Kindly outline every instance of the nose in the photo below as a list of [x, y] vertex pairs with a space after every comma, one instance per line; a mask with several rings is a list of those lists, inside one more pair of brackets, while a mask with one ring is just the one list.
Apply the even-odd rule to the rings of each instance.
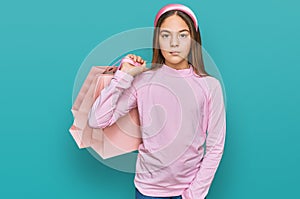
[[179, 46], [179, 41], [177, 37], [176, 36], [172, 36], [171, 39], [170, 43], [171, 47], [175, 47]]

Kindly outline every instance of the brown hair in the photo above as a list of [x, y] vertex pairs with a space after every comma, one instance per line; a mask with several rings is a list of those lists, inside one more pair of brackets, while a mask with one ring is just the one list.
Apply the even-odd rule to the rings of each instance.
[[200, 76], [207, 76], [209, 75], [205, 70], [202, 54], [202, 50], [201, 48], [202, 46], [200, 32], [198, 27], [197, 29], [197, 33], [192, 20], [188, 15], [181, 11], [177, 10], [172, 10], [165, 13], [158, 19], [157, 24], [154, 30], [153, 43], [153, 50], [152, 65], [150, 69], [156, 69], [160, 67], [161, 67], [164, 62], [165, 61], [160, 49], [159, 44], [159, 30], [161, 25], [165, 19], [173, 15], [177, 15], [183, 19], [186, 23], [190, 29], [192, 42], [190, 51], [188, 57], [188, 62], [193, 66], [194, 70], [194, 72]]

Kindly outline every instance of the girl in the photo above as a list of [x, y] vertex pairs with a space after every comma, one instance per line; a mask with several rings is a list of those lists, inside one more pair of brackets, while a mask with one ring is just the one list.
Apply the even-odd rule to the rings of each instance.
[[146, 63], [140, 56], [129, 54], [122, 61], [119, 69], [115, 73], [109, 85], [102, 90], [101, 94], [96, 100], [89, 114], [89, 125], [94, 128], [104, 128], [113, 124], [121, 117], [128, 113], [131, 109], [137, 107], [139, 112], [141, 132], [143, 142], [139, 145], [134, 182], [136, 190], [136, 199], [205, 199], [223, 154], [224, 147], [226, 126], [225, 111], [221, 84], [217, 79], [209, 75], [205, 70], [202, 58], [201, 39], [197, 20], [193, 12], [186, 6], [179, 4], [168, 4], [157, 13], [154, 24], [155, 28], [153, 42], [153, 56], [150, 70], [146, 68]]

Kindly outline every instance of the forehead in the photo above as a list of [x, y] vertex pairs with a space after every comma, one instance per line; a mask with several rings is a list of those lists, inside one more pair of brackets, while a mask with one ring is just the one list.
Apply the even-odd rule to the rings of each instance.
[[173, 32], [175, 32], [186, 29], [187, 30], [189, 31], [189, 28], [185, 21], [180, 17], [177, 15], [173, 15], [171, 16], [166, 18], [161, 25], [160, 30], [167, 30]]

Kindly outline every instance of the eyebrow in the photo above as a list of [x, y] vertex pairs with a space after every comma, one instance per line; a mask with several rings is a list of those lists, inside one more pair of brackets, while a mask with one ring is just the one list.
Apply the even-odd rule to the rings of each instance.
[[[165, 32], [170, 33], [170, 31], [166, 30], [161, 30], [160, 33]], [[184, 32], [185, 31], [189, 32], [189, 30], [185, 29], [183, 29], [178, 32]]]

